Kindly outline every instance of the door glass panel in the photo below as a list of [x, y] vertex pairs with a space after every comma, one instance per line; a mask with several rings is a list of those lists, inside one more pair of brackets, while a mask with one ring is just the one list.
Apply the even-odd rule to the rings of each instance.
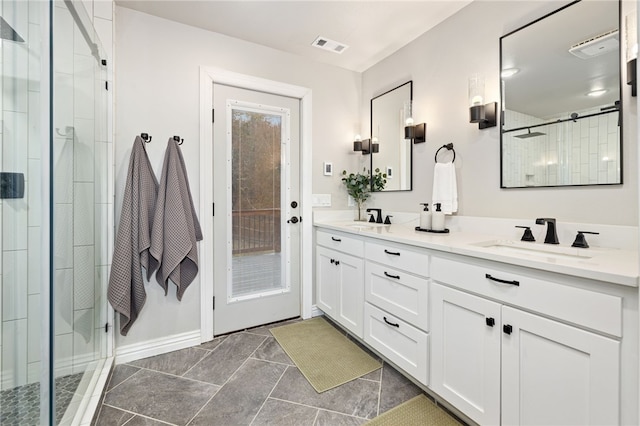
[[283, 125], [282, 115], [234, 107], [232, 111], [232, 168], [231, 172], [232, 224], [232, 282], [230, 294], [232, 299], [238, 298], [255, 297], [268, 293], [284, 291], [286, 285], [282, 272], [283, 261], [281, 228], [282, 150]]

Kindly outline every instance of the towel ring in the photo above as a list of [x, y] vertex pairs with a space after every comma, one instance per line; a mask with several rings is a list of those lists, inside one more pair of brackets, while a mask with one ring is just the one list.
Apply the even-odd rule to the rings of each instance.
[[147, 143], [151, 142], [152, 138], [148, 133], [141, 133], [141, 138]]
[[182, 144], [184, 140], [185, 139], [181, 139], [180, 136], [173, 136], [173, 140], [179, 143], [178, 144], [178, 145], [182, 145]]
[[449, 143], [440, 147], [436, 152], [434, 157], [435, 163], [438, 163], [437, 158], [438, 153], [444, 148], [445, 148], [448, 150], [453, 152], [453, 157], [452, 162], [456, 161], [455, 160], [455, 155], [456, 157], [455, 151], [453, 147], [453, 143]]

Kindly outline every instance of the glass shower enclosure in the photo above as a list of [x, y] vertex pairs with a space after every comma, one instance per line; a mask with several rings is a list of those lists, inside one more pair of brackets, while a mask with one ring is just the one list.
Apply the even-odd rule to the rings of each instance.
[[108, 116], [110, 97], [106, 86], [108, 62], [82, 1], [0, 0], [0, 90], [0, 139], [0, 425], [89, 424], [111, 364], [112, 339], [106, 293], [113, 227], [113, 155]]

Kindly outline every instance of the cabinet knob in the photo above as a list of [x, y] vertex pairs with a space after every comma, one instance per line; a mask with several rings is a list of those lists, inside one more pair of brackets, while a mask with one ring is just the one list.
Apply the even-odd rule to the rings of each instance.
[[506, 334], [510, 335], [512, 333], [513, 329], [511, 325], [506, 324], [506, 325], [503, 326], [503, 332]]
[[330, 263], [333, 264], [335, 263], [335, 259], [330, 259]]
[[486, 324], [487, 326], [492, 327], [495, 325], [495, 319], [491, 317], [487, 317], [486, 319], [485, 317]]
[[339, 265], [341, 263], [337, 260], [335, 260], [335, 265]]

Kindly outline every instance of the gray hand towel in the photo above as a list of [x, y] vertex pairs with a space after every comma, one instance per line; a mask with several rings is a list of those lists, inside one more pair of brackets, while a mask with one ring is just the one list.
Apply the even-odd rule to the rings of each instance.
[[157, 206], [153, 221], [150, 253], [160, 264], [156, 277], [157, 282], [161, 285], [167, 295], [169, 278], [177, 287], [177, 297], [180, 301], [186, 289], [195, 278], [198, 272], [198, 255], [196, 242], [202, 240], [203, 236], [193, 203], [188, 181], [188, 177], [183, 157], [178, 143], [170, 137], [165, 155], [158, 196]]
[[146, 300], [146, 295], [141, 267], [145, 267], [148, 280], [158, 266], [156, 260], [148, 254], [151, 243], [151, 228], [158, 190], [158, 183], [148, 158], [145, 148], [145, 143], [140, 136], [136, 136], [130, 159], [120, 219], [115, 244], [108, 289], [108, 299], [115, 311], [120, 313], [120, 331], [122, 335], [126, 335], [142, 308]]

